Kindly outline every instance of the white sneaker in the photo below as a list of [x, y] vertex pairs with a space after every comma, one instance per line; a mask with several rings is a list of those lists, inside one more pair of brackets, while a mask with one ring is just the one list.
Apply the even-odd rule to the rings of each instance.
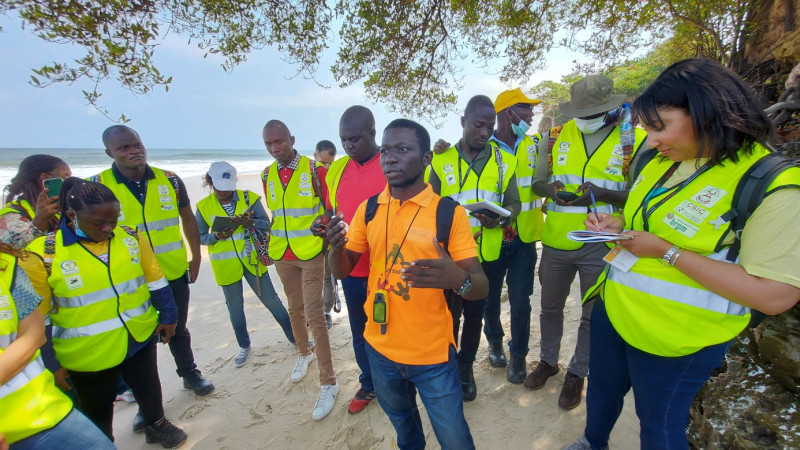
[[313, 361], [315, 357], [313, 352], [308, 355], [304, 356], [299, 356], [297, 360], [296, 364], [291, 374], [291, 381], [296, 383], [302, 380], [306, 374], [309, 364]]
[[320, 392], [311, 417], [315, 420], [320, 420], [327, 416], [332, 411], [338, 391], [338, 384], [331, 385], [322, 385], [320, 388]]
[[117, 395], [115, 401], [123, 401], [129, 403], [136, 402], [136, 400], [131, 389], [128, 389], [122, 393]]
[[239, 368], [243, 366], [246, 362], [251, 352], [251, 347], [247, 347], [249, 348], [241, 348], [239, 353], [234, 362], [235, 363], [235, 367]]

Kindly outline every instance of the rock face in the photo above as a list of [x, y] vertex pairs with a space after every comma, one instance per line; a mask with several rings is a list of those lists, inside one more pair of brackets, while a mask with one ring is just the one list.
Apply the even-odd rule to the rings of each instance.
[[719, 374], [711, 378], [697, 396], [691, 410], [688, 434], [691, 446], [702, 449], [800, 449], [800, 339], [800, 304], [778, 316], [765, 318], [761, 324], [755, 328], [745, 330], [733, 343]]

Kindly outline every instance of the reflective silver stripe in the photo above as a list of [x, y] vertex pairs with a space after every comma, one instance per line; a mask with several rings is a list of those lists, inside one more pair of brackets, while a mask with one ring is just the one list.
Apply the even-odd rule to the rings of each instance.
[[[609, 265], [608, 279], [630, 288], [652, 296], [699, 308], [718, 313], [736, 316], [741, 316], [749, 313], [750, 309], [726, 299], [708, 290], [669, 282], [664, 280], [655, 279], [630, 271], [626, 273]], [[720, 253], [708, 255], [709, 258], [727, 262], [724, 257], [720, 258], [720, 254], [727, 255], [727, 249]]]
[[121, 294], [130, 294], [136, 291], [139, 287], [145, 283], [145, 278], [143, 275], [134, 279], [114, 285], [114, 288], [110, 287], [86, 294], [73, 297], [65, 297], [55, 296], [54, 301], [59, 307], [70, 308], [80, 307], [90, 305], [94, 303], [116, 297], [117, 293]]
[[[169, 218], [165, 219], [147, 222], [147, 230], [152, 231], [159, 231], [170, 227], [179, 225], [179, 218]], [[141, 224], [138, 226], [140, 230], [144, 230], [144, 224]]]
[[[548, 212], [554, 212], [574, 214], [586, 214], [589, 212], [590, 208], [583, 206], [572, 206], [560, 205], [552, 201], [548, 200], [547, 207]], [[616, 206], [609, 204], [597, 205], [597, 212], [600, 213], [612, 214], [618, 210]]]
[[223, 252], [217, 253], [209, 253], [209, 259], [212, 260], [221, 260], [234, 259], [238, 259], [237, 252], [232, 250], [230, 251]]
[[457, 201], [462, 205], [481, 200], [497, 203], [500, 203], [501, 198], [500, 194], [490, 191], [478, 190], [476, 193], [475, 189], [452, 194], [449, 197]]
[[565, 174], [558, 174], [551, 177], [551, 182], [556, 181], [560, 181], [565, 185], [580, 185], [586, 182], [590, 182], [599, 187], [607, 189], [621, 191], [626, 189], [626, 181], [616, 181], [600, 178], [588, 178], [584, 179], [582, 176]]
[[528, 176], [524, 177], [517, 177], [517, 184], [518, 188], [526, 188], [532, 185], [533, 180], [534, 176]]
[[6, 349], [4, 348], [6, 348], [16, 339], [17, 333], [11, 333], [9, 334], [0, 336], [0, 348]]
[[40, 356], [32, 360], [34, 361], [29, 362], [23, 370], [4, 385], [0, 386], [0, 399], [14, 392], [23, 387], [35, 378], [44, 372], [45, 368]]
[[277, 209], [273, 211], [274, 215], [277, 217], [295, 217], [295, 218], [307, 216], [315, 216], [319, 214], [319, 207], [303, 208], [287, 208]]
[[80, 337], [88, 337], [96, 335], [123, 327], [123, 323], [118, 316], [104, 321], [82, 327], [68, 328], [64, 328], [57, 325], [53, 325], [53, 339], [68, 339]]
[[615, 181], [599, 178], [587, 178], [584, 182], [591, 182], [597, 186], [603, 188], [611, 190], [621, 191], [625, 190], [627, 185], [626, 181]]
[[150, 307], [151, 303], [149, 298], [140, 305], [127, 311], [124, 311], [120, 314], [125, 322], [142, 315], [146, 313]]
[[279, 229], [272, 229], [272, 234], [274, 237], [287, 239], [307, 237], [312, 235], [311, 229], [299, 230], [292, 230], [288, 231], [288, 234], [285, 230]]
[[537, 199], [536, 201], [523, 203], [521, 206], [521, 212], [524, 212], [533, 210], [541, 208], [542, 204], [543, 204], [542, 199]]
[[240, 233], [236, 233], [231, 236], [233, 239], [234, 240], [243, 240], [245, 237], [245, 233], [241, 232]]
[[561, 181], [565, 185], [580, 185], [584, 183], [583, 177], [578, 175], [562, 174], [553, 174], [550, 181], [551, 183], [555, 181]]
[[183, 243], [184, 242], [180, 241], [173, 242], [159, 245], [153, 248], [154, 252], [156, 255], [160, 254], [179, 249], [183, 247]]

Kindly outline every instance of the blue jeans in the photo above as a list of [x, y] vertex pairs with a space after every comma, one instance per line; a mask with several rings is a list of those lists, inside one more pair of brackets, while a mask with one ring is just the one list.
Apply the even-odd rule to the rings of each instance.
[[432, 427], [442, 449], [475, 449], [471, 434], [463, 412], [463, 403], [454, 347], [450, 347], [448, 362], [430, 365], [409, 365], [392, 362], [367, 344], [366, 349], [372, 370], [376, 396], [381, 407], [392, 423], [397, 433], [397, 443], [400, 450], [425, 448], [425, 438], [416, 399], [417, 390], [427, 411]]
[[609, 321], [603, 300], [595, 300], [591, 321], [591, 346], [586, 404], [587, 408], [587, 419], [585, 435], [594, 450], [602, 448], [607, 444], [612, 429], [622, 410], [624, 395], [633, 387], [637, 415], [640, 421], [640, 436], [641, 448], [652, 449], [688, 449], [686, 430], [691, 405], [697, 393], [710, 376], [711, 371], [719, 367], [727, 347], [727, 342], [707, 347], [695, 353], [680, 357], [662, 357], [638, 350], [625, 342]]
[[367, 320], [367, 316], [364, 310], [364, 304], [366, 300], [367, 292], [367, 277], [351, 277], [344, 278], [341, 282], [346, 303], [351, 332], [353, 337], [352, 342], [357, 364], [361, 372], [359, 376], [359, 382], [362, 389], [372, 393], [375, 390], [372, 378], [369, 360], [365, 346], [364, 331]]
[[10, 445], [10, 450], [58, 449], [63, 450], [112, 450], [116, 448], [110, 439], [101, 431], [85, 416], [76, 409], [72, 409], [70, 413], [55, 426], [24, 439]]
[[[288, 313], [278, 296], [267, 271], [259, 277], [244, 269], [244, 277], [263, 304], [270, 312], [281, 327], [285, 335], [290, 342], [294, 342], [294, 339]], [[221, 286], [225, 297], [230, 319], [238, 344], [242, 348], [248, 348], [251, 344], [246, 321], [243, 304], [243, 292], [242, 279], [230, 285]]]
[[531, 302], [530, 298], [533, 293], [534, 270], [537, 259], [535, 243], [523, 243], [517, 235], [512, 242], [501, 247], [500, 256], [496, 261], [483, 263], [484, 270], [489, 281], [489, 291], [484, 311], [484, 333], [488, 342], [502, 342], [504, 334], [500, 318], [500, 310], [501, 296], [504, 278], [507, 284], [510, 308], [510, 325], [511, 339], [509, 343], [510, 353], [515, 356], [524, 358], [528, 354], [531, 314]]

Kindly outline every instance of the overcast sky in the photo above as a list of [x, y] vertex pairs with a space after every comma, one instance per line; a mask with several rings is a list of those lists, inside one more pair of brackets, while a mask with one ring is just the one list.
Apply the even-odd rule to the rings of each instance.
[[[184, 38], [173, 36], [164, 40], [156, 50], [155, 61], [162, 74], [174, 77], [169, 92], [159, 89], [147, 95], [134, 95], [110, 80], [101, 85], [102, 96], [99, 103], [108, 108], [113, 119], [123, 113], [132, 120], [127, 124], [139, 132], [146, 146], [153, 148], [219, 149], [262, 149], [261, 130], [268, 119], [280, 119], [286, 123], [296, 138], [296, 148], [307, 150], [323, 139], [331, 140], [341, 149], [338, 137], [338, 120], [344, 110], [351, 105], [359, 104], [369, 107], [375, 115], [379, 132], [391, 120], [401, 115], [387, 111], [384, 105], [369, 103], [365, 98], [361, 84], [344, 89], [337, 87], [329, 70], [333, 50], [326, 57], [328, 65], [322, 65], [316, 77], [323, 83], [333, 87], [327, 89], [301, 77], [286, 79], [296, 72], [294, 67], [283, 62], [276, 51], [265, 49], [250, 55], [247, 61], [228, 74], [221, 69], [218, 57], [203, 58], [203, 52]], [[0, 75], [0, 148], [102, 148], [100, 137], [103, 130], [114, 123], [85, 103], [80, 89], [91, 90], [92, 84], [54, 85], [43, 89], [30, 86], [31, 69], [56, 61], [71, 61], [83, 54], [69, 46], [42, 42], [26, 30], [21, 30], [19, 19], [0, 16], [0, 58], [3, 66]], [[464, 71], [464, 90], [458, 94], [458, 107], [461, 111], [472, 95], [484, 94], [493, 99], [502, 91], [519, 84], [504, 85], [490, 69], [476, 69]], [[547, 70], [537, 73], [523, 88], [528, 88], [545, 79], [557, 80], [571, 69], [576, 56], [561, 49], [550, 54]], [[450, 113], [444, 120], [444, 127], [436, 130], [432, 124], [423, 122], [434, 139], [443, 138], [453, 142], [461, 136], [460, 114]]]

